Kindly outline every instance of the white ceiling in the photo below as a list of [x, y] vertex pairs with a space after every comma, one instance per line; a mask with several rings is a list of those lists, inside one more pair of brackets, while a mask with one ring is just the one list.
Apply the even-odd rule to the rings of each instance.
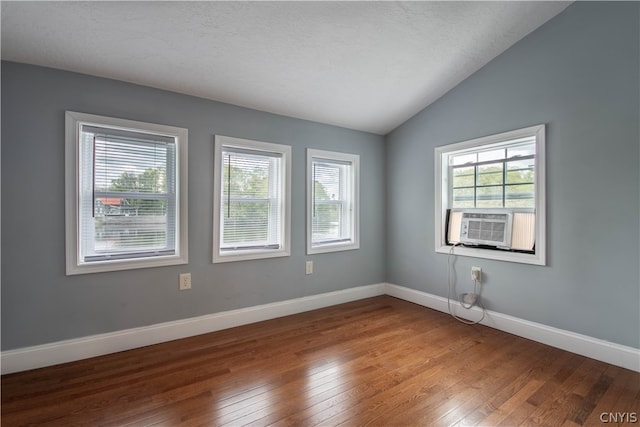
[[1, 59], [68, 70], [155, 87], [270, 112], [381, 134], [386, 134], [451, 89], [499, 54], [567, 7], [570, 2], [349, 2], [190, 2], [19, 2], [1, 1]]

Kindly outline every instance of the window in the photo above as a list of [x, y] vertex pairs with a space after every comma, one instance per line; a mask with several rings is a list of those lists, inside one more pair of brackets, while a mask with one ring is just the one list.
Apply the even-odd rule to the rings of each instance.
[[310, 254], [355, 249], [359, 249], [359, 215], [358, 196], [359, 156], [357, 155], [309, 149], [307, 153], [307, 253]]
[[66, 112], [66, 201], [67, 275], [188, 263], [187, 225], [187, 141], [188, 133], [186, 129], [73, 112]]
[[521, 140], [512, 141], [506, 146], [500, 146], [481, 151], [465, 152], [449, 155], [449, 162], [448, 171], [451, 182], [450, 203], [451, 208], [497, 208], [520, 207], [534, 208], [535, 196], [534, 186], [535, 182], [535, 137], [528, 137]]
[[247, 140], [223, 136], [216, 136], [215, 143], [214, 208], [214, 242], [213, 263], [284, 256], [290, 255], [290, 165], [291, 147], [277, 144]]
[[[449, 253], [452, 244], [460, 242], [460, 226], [464, 224], [463, 215], [482, 218], [484, 226], [496, 226], [495, 215], [507, 214], [509, 219], [510, 247], [472, 246], [456, 248], [456, 254], [493, 259], [545, 265], [545, 178], [544, 174], [545, 126], [541, 125], [435, 148], [436, 213], [436, 252]], [[473, 224], [481, 224], [479, 220]]]

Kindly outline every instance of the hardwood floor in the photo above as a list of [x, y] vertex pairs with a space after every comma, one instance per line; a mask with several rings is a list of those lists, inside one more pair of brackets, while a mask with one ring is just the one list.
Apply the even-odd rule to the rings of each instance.
[[541, 425], [555, 426], [640, 424], [640, 374], [478, 325], [468, 327], [447, 315], [387, 296], [383, 296], [130, 351], [2, 377], [2, 426], [30, 425], [79, 426], [273, 425], [286, 426], [336, 425], [407, 426], [476, 425], [492, 426]]

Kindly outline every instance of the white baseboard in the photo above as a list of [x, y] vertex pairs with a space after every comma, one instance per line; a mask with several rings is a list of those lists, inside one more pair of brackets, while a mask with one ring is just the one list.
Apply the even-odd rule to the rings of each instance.
[[[5, 374], [54, 365], [160, 343], [257, 322], [384, 294], [392, 296], [443, 312], [448, 313], [447, 298], [387, 283], [380, 283], [317, 295], [170, 322], [18, 349], [3, 351], [0, 356], [1, 372]], [[629, 369], [640, 372], [640, 350], [536, 323], [488, 310], [481, 324], [555, 347]], [[481, 317], [480, 309], [474, 308], [468, 311], [470, 320]]]
[[262, 321], [384, 294], [385, 284], [374, 284], [339, 291], [218, 313], [186, 319], [119, 331], [12, 350], [3, 351], [0, 358], [2, 374], [11, 373], [64, 363], [141, 347]]
[[[485, 317], [480, 323], [487, 326], [558, 348], [635, 371], [640, 372], [640, 349], [617, 344], [538, 323], [487, 310]], [[439, 296], [391, 284], [385, 284], [384, 294], [392, 296], [443, 312], [448, 313], [448, 306], [447, 299]], [[482, 315], [481, 308], [475, 307], [469, 310], [463, 309], [456, 311], [456, 315], [471, 313], [467, 318], [471, 320], [480, 319]]]

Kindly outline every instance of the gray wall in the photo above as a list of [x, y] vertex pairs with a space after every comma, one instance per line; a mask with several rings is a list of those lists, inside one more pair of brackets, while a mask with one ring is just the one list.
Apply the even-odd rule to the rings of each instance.
[[[385, 280], [384, 139], [380, 136], [265, 113], [125, 83], [43, 68], [2, 62], [2, 350], [6, 350], [130, 328], [381, 282]], [[65, 277], [64, 184], [64, 110], [70, 110], [184, 127], [189, 129], [189, 265]], [[292, 145], [292, 257], [212, 265], [212, 231], [213, 141], [216, 134]], [[305, 172], [307, 147], [361, 154], [361, 250], [305, 256]], [[178, 292], [178, 274], [191, 271], [193, 290]], [[315, 261], [314, 275], [305, 275], [304, 263], [308, 258]]]
[[462, 257], [455, 262], [461, 291], [471, 290], [470, 266], [482, 266], [485, 279], [483, 292], [485, 307], [495, 311], [636, 348], [640, 347], [639, 242], [639, 80], [639, 3], [602, 3], [580, 2], [573, 5], [490, 63], [387, 137], [387, 202], [388, 280], [393, 283], [443, 296], [447, 296], [447, 256], [434, 252], [434, 147], [542, 123], [547, 123], [547, 222], [548, 266], [543, 267]]
[[[433, 150], [436, 146], [541, 123], [547, 123], [547, 176], [548, 266], [544, 267], [460, 257], [455, 264], [460, 279], [466, 278], [472, 264], [484, 268], [484, 303], [492, 310], [633, 347], [640, 348], [639, 217], [639, 3], [577, 3], [503, 54], [384, 139], [378, 136], [260, 112], [120, 82], [12, 63], [2, 63], [2, 351], [294, 298], [384, 281], [446, 296], [447, 256], [434, 253]], [[189, 128], [189, 265], [65, 277], [64, 268], [64, 110], [71, 110], [179, 126]], [[215, 133], [292, 145], [293, 151], [292, 257], [211, 265], [212, 227], [213, 137]], [[304, 237], [304, 155], [307, 147], [361, 154], [361, 250], [306, 257]], [[177, 291], [179, 272], [193, 272], [193, 291]], [[304, 276], [304, 260], [315, 260], [315, 274]]]

